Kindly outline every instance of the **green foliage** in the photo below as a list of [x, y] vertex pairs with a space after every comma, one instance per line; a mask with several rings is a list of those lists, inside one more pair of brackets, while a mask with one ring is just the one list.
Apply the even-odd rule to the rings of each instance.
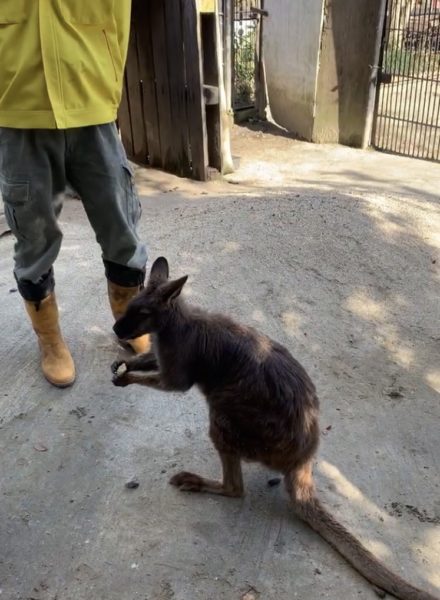
[[407, 49], [394, 45], [387, 49], [384, 56], [383, 67], [384, 72], [404, 76], [419, 76], [428, 73], [437, 72], [440, 62], [440, 55], [420, 50]]
[[234, 103], [236, 107], [242, 107], [252, 105], [254, 101], [255, 73], [255, 57], [256, 27], [253, 25], [249, 25], [245, 28], [241, 25], [235, 30], [234, 41], [234, 75], [235, 83], [234, 87], [235, 91]]

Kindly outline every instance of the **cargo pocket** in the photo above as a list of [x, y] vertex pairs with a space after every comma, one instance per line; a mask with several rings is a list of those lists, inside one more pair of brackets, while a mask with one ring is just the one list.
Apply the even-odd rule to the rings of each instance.
[[136, 188], [133, 168], [127, 160], [122, 164], [124, 179], [124, 186], [126, 198], [126, 211], [128, 223], [135, 229], [141, 217], [142, 211], [139, 197]]
[[4, 203], [6, 220], [12, 232], [17, 238], [26, 240], [32, 237], [33, 227], [33, 220], [29, 206], [29, 182], [10, 182], [0, 177], [0, 193]]

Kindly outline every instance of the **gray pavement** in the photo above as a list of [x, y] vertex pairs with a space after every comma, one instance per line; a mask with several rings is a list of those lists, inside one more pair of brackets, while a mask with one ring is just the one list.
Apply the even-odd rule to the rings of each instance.
[[[316, 470], [319, 493], [331, 510], [381, 559], [412, 582], [440, 595], [439, 274], [439, 212], [434, 180], [440, 166], [366, 152], [309, 145], [282, 139], [277, 157], [267, 138], [251, 134], [242, 143], [236, 133], [235, 153], [241, 156], [241, 168], [226, 183], [194, 184], [154, 171], [137, 171], [143, 199], [142, 235], [149, 241], [151, 259], [165, 253], [174, 275], [190, 274], [187, 295], [192, 302], [229, 313], [286, 344], [309, 371], [318, 388], [322, 406], [322, 440]], [[72, 389], [61, 391], [50, 387], [40, 376], [35, 342], [11, 276], [12, 237], [0, 237], [1, 357], [0, 394], [0, 600], [186, 600], [373, 599], [374, 591], [326, 543], [293, 516], [282, 487], [268, 487], [269, 473], [257, 465], [245, 465], [247, 496], [241, 500], [182, 494], [167, 484], [170, 475], [185, 467], [213, 477], [219, 473], [218, 461], [207, 434], [207, 411], [200, 393], [164, 394], [143, 388], [113, 388], [108, 365], [123, 352], [113, 338], [100, 253], [79, 201], [67, 200], [61, 218], [65, 239], [55, 270], [63, 329], [77, 363], [78, 381]], [[130, 491], [123, 486], [133, 475], [139, 477], [140, 487]], [[282, 179], [273, 177], [276, 164]]]

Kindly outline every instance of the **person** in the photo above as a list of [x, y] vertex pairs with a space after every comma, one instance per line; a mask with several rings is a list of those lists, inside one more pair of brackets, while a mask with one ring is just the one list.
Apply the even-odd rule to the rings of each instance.
[[[123, 313], [128, 303], [144, 285], [147, 249], [136, 233], [141, 211], [131, 168], [120, 140], [115, 122], [122, 91], [123, 74], [129, 39], [131, 0], [0, 0], [0, 190], [4, 203], [7, 222], [15, 237], [14, 276], [39, 343], [42, 371], [48, 381], [57, 387], [67, 387], [75, 381], [75, 364], [61, 333], [55, 292], [54, 263], [60, 250], [62, 235], [58, 221], [66, 187], [71, 186], [80, 197], [101, 249], [111, 309], [115, 320]], [[146, 352], [151, 344], [147, 335], [130, 342], [134, 352]]]

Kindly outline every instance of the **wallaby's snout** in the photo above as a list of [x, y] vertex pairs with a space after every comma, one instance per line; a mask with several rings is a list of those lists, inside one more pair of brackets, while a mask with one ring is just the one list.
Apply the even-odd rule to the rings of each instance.
[[124, 341], [130, 340], [144, 334], [151, 333], [150, 313], [145, 311], [137, 298], [129, 305], [126, 312], [114, 323], [113, 330], [118, 338]]
[[119, 318], [113, 326], [113, 330], [119, 339], [126, 341], [133, 339], [145, 334], [155, 333], [160, 330], [163, 325], [168, 319], [170, 314], [175, 310], [174, 303], [179, 296], [187, 279], [187, 275], [176, 280], [168, 280], [169, 272], [168, 262], [164, 257], [160, 257], [153, 264], [147, 286], [141, 293], [130, 302], [124, 315]]
[[116, 321], [113, 327], [114, 332], [119, 339], [124, 340], [130, 339], [130, 334], [131, 334], [130, 330], [132, 329], [130, 326], [129, 319], [124, 315]]

